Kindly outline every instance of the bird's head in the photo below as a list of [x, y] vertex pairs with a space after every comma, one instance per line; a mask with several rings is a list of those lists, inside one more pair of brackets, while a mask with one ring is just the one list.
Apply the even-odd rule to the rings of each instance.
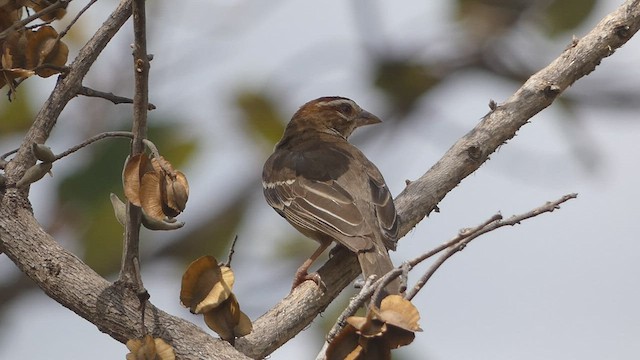
[[304, 104], [294, 115], [289, 124], [299, 128], [312, 129], [324, 132], [332, 132], [338, 134], [347, 139], [357, 127], [366, 125], [380, 123], [381, 121], [378, 117], [363, 109], [350, 99], [342, 97], [322, 97]]

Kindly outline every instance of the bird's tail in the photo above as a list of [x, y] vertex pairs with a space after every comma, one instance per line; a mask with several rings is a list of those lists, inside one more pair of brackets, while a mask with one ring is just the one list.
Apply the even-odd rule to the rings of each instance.
[[[394, 268], [394, 266], [388, 253], [383, 243], [379, 241], [370, 249], [366, 251], [361, 251], [357, 253], [358, 260], [365, 280], [370, 276], [375, 274], [377, 279], [379, 279]], [[399, 294], [400, 290], [400, 280], [396, 278], [384, 288], [387, 294]]]

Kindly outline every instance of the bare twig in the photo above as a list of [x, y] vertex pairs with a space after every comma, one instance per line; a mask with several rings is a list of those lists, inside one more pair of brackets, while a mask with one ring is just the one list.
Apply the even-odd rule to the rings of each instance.
[[133, 135], [131, 132], [123, 131], [112, 131], [108, 132], [104, 132], [96, 135], [86, 140], [79, 144], [74, 146], [63, 152], [55, 156], [56, 161], [77, 151], [95, 142], [106, 138], [110, 138], [119, 137], [133, 139]]
[[[133, 5], [134, 49], [133, 48], [135, 89], [133, 103], [133, 120], [132, 129], [133, 137], [130, 154], [134, 156], [143, 152], [147, 129], [148, 93], [148, 75], [149, 67], [146, 49], [146, 31], [145, 0], [134, 0]], [[129, 202], [127, 208], [127, 212], [121, 269], [119, 279], [121, 283], [133, 285], [141, 305], [141, 309], [144, 310], [144, 305], [149, 298], [148, 292], [144, 286], [140, 274], [139, 251], [139, 237], [142, 218], [141, 209]], [[141, 318], [142, 333], [146, 331], [144, 320], [144, 311], [141, 311]]]
[[77, 21], [83, 13], [87, 11], [97, 0], [90, 0], [76, 15], [73, 19], [63, 31], [59, 33], [58, 38], [59, 39], [63, 38], [70, 29]]
[[228, 258], [226, 264], [227, 267], [231, 267], [231, 264], [233, 256], [235, 252], [235, 246], [237, 242], [238, 238], [237, 234], [234, 238], [229, 251]]
[[[445, 261], [456, 253], [464, 249], [467, 244], [478, 237], [486, 233], [508, 225], [512, 226], [518, 224], [522, 221], [559, 208], [559, 205], [569, 200], [577, 197], [576, 193], [565, 195], [559, 199], [551, 202], [548, 202], [543, 205], [523, 214], [513, 216], [502, 221], [501, 216], [496, 215], [482, 225], [462, 232], [447, 244], [451, 244], [448, 250], [435, 261], [413, 287], [404, 297], [410, 301], [418, 293], [437, 270]], [[417, 264], [428, 257], [421, 256], [409, 262]]]
[[345, 326], [347, 318], [354, 315], [358, 309], [362, 307], [369, 298], [376, 288], [380, 287], [374, 276], [371, 276], [366, 279], [359, 293], [351, 299], [347, 307], [343, 311], [337, 319], [334, 325], [327, 335], [326, 342], [330, 343], [344, 326]]
[[[116, 95], [112, 93], [109, 93], [96, 90], [83, 86], [82, 86], [78, 92], [78, 95], [81, 95], [89, 97], [95, 97], [102, 98], [106, 100], [110, 101], [114, 104], [124, 104], [122, 103], [133, 104], [133, 99], [128, 98]], [[148, 110], [152, 110], [156, 109], [156, 106], [150, 103], [148, 105]]]

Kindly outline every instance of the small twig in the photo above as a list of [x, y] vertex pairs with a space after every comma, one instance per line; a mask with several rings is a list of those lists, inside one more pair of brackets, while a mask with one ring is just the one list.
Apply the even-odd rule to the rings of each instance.
[[120, 137], [132, 139], [134, 135], [130, 132], [124, 131], [112, 131], [108, 132], [104, 132], [96, 135], [73, 147], [55, 156], [56, 161], [77, 151], [84, 147], [88, 146], [92, 143], [102, 139], [116, 137]]
[[471, 234], [483, 228], [489, 224], [495, 221], [502, 219], [502, 215], [496, 214], [481, 224], [475, 227], [471, 228], [467, 228], [461, 231], [452, 239], [429, 251], [407, 262], [409, 264], [413, 267], [425, 260], [456, 244], [467, 237]]
[[0, 33], [0, 40], [4, 39], [11, 33], [19, 28], [23, 27], [44, 15], [52, 13], [58, 9], [62, 8], [68, 4], [72, 0], [58, 0], [58, 1], [50, 5], [42, 10], [31, 15], [26, 18], [16, 22], [6, 29]]
[[236, 235], [232, 243], [229, 251], [228, 258], [226, 264], [227, 267], [231, 267], [231, 264], [232, 258], [235, 252], [235, 246], [238, 239], [238, 235]]
[[[102, 98], [111, 102], [114, 104], [122, 104], [124, 103], [129, 104], [133, 104], [133, 99], [116, 95], [112, 93], [109, 93], [96, 90], [84, 86], [83, 85], [77, 93], [77, 94], [89, 97], [93, 97]], [[152, 110], [156, 109], [156, 106], [150, 103], [148, 105], [148, 110]]]
[[[148, 79], [149, 67], [146, 49], [146, 27], [145, 0], [134, 0], [132, 8], [134, 39], [134, 49], [133, 53], [134, 63], [134, 83], [133, 116], [132, 129], [133, 139], [131, 145], [130, 155], [135, 156], [144, 152], [144, 140], [147, 136], [148, 87]], [[141, 209], [130, 202], [127, 207], [127, 212], [123, 250], [119, 281], [133, 285], [139, 295], [144, 289], [139, 270], [136, 266], [139, 256], [140, 229], [142, 216]], [[141, 304], [143, 299], [139, 297]]]
[[378, 298], [382, 296], [383, 292], [381, 290], [392, 281], [401, 275], [406, 274], [411, 267], [408, 263], [404, 263], [400, 266], [392, 270], [379, 279], [376, 279], [372, 276], [366, 279], [365, 283], [357, 296], [352, 299], [347, 307], [339, 316], [331, 330], [329, 331], [325, 345], [318, 355], [323, 354], [326, 350], [325, 348], [345, 326], [347, 318], [354, 315], [358, 309], [364, 305], [371, 297], [371, 303], [379, 303]]
[[[489, 220], [482, 225], [478, 227], [462, 232], [453, 240], [446, 244], [450, 244], [455, 240], [457, 240], [442, 256], [435, 261], [418, 281], [410, 291], [406, 294], [405, 298], [411, 301], [424, 286], [426, 283], [443, 263], [454, 254], [462, 250], [470, 242], [476, 238], [486, 233], [508, 225], [512, 226], [518, 224], [522, 221], [559, 208], [559, 205], [569, 200], [577, 197], [577, 193], [568, 194], [557, 200], [545, 204], [526, 213], [512, 216], [506, 220]], [[492, 219], [498, 217], [495, 214]]]
[[0, 160], [2, 160], [4, 162], [8, 161], [5, 159], [9, 156], [14, 154], [18, 152], [19, 149], [14, 149], [10, 151], [5, 153], [0, 156]]
[[90, 0], [88, 4], [83, 7], [63, 31], [59, 33], [58, 38], [59, 39], [60, 39], [66, 35], [66, 34], [70, 29], [77, 21], [81, 15], [91, 7], [97, 0]]
[[327, 335], [326, 340], [326, 344], [330, 343], [346, 324], [346, 319], [356, 313], [359, 308], [361, 308], [377, 287], [377, 282], [374, 276], [370, 276], [365, 281], [360, 291], [356, 296], [352, 298], [348, 305], [337, 319], [334, 325]]

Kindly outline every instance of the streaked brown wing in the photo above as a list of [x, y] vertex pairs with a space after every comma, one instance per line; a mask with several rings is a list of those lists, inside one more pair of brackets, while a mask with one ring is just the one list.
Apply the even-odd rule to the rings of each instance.
[[371, 200], [375, 207], [375, 213], [377, 217], [379, 226], [382, 232], [385, 245], [388, 249], [395, 250], [398, 233], [398, 218], [392, 196], [382, 176], [377, 168], [371, 163], [369, 174], [369, 185], [371, 192]]
[[342, 185], [336, 180], [342, 178], [350, 169], [351, 154], [343, 148], [310, 141], [303, 144], [295, 151], [282, 151], [274, 153], [267, 161], [263, 173], [263, 184], [265, 197], [268, 203], [302, 232], [312, 237], [322, 234], [328, 235], [353, 251], [365, 251], [371, 247], [369, 239], [372, 230], [367, 225], [354, 197], [345, 187], [348, 183]]
[[292, 181], [283, 181], [275, 183], [270, 183], [264, 189], [267, 202], [293, 224], [305, 233], [316, 233], [325, 234], [336, 240], [351, 250], [355, 252], [368, 250], [371, 246], [365, 235], [370, 231], [366, 228], [363, 216], [355, 204], [352, 196], [334, 181], [320, 182], [299, 177]]

